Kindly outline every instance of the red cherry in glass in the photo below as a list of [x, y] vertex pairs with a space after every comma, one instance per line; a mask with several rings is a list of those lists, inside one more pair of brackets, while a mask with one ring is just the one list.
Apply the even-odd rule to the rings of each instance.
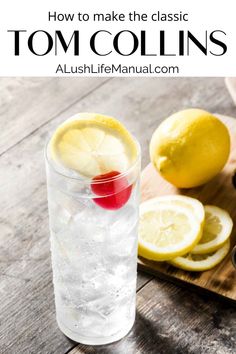
[[[125, 205], [129, 198], [131, 194], [132, 189], [132, 185], [129, 185], [128, 181], [126, 177], [118, 177], [121, 173], [117, 171], [111, 171], [111, 172], [104, 174], [96, 176], [92, 180], [96, 183], [91, 183], [91, 188], [94, 194], [101, 196], [97, 198], [93, 198], [94, 202], [103, 208], [111, 210], [115, 210], [120, 208]], [[104, 183], [102, 182], [104, 179]]]

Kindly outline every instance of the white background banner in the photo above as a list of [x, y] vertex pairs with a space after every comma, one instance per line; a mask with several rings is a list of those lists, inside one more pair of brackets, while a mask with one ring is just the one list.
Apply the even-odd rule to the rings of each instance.
[[224, 2], [208, 1], [171, 0], [138, 2], [133, 0], [116, 2], [106, 1], [62, 1], [38, 2], [22, 0], [18, 1], [9, 0], [0, 4], [0, 41], [1, 49], [0, 76], [7, 76], [236, 76], [236, 36], [235, 1], [229, 0]]

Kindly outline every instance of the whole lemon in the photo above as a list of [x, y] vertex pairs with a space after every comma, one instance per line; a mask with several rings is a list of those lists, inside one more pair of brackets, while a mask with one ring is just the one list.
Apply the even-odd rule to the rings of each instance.
[[201, 185], [208, 181], [221, 171], [227, 161], [230, 151], [230, 136], [227, 127], [217, 118], [208, 112], [200, 109], [187, 109], [174, 114], [162, 122], [153, 134], [150, 144], [150, 155], [152, 163], [162, 176], [165, 179], [177, 187], [182, 188], [189, 188]]

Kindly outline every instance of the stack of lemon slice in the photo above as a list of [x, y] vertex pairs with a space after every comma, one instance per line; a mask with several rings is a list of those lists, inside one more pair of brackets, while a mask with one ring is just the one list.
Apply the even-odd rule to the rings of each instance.
[[212, 268], [222, 261], [229, 251], [230, 247], [230, 242], [229, 240], [233, 225], [232, 220], [227, 211], [215, 206], [203, 206], [201, 202], [196, 199], [184, 196], [175, 195], [153, 198], [141, 204], [140, 211], [139, 244], [139, 255], [148, 259], [158, 261], [167, 261], [173, 265], [182, 269], [193, 271], [200, 271], [207, 270]]

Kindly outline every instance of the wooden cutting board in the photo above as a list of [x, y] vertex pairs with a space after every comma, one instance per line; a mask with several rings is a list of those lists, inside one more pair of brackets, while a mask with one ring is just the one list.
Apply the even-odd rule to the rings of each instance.
[[[233, 187], [232, 180], [233, 173], [236, 168], [236, 119], [216, 114], [229, 128], [231, 136], [231, 152], [229, 160], [222, 172], [210, 182], [202, 186], [188, 190], [178, 189], [167, 182], [159, 175], [151, 164], [144, 169], [141, 176], [141, 185], [142, 201], [158, 196], [172, 194], [180, 194], [197, 198], [204, 204], [212, 204], [226, 209], [230, 214], [234, 222], [234, 226], [231, 238], [231, 247], [236, 244], [236, 189]], [[177, 284], [190, 288], [194, 291], [198, 291], [207, 293], [211, 295], [219, 296], [224, 299], [232, 302], [236, 305], [236, 270], [233, 266], [229, 254], [220, 264], [211, 270], [203, 272], [191, 272], [180, 270], [171, 266], [164, 262], [159, 262], [149, 261], [139, 256], [138, 264], [140, 269]]]

